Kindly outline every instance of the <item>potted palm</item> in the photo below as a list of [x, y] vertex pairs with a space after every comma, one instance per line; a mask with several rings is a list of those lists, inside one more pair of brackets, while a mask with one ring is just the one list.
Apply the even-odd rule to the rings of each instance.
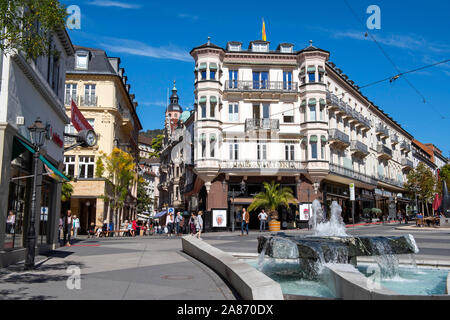
[[294, 197], [291, 189], [287, 187], [280, 188], [280, 184], [276, 184], [273, 180], [270, 184], [265, 182], [263, 183], [264, 185], [265, 191], [260, 193], [255, 196], [252, 203], [248, 208], [249, 212], [259, 208], [264, 208], [268, 211], [269, 219], [269, 231], [279, 231], [279, 226], [277, 230], [270, 230], [273, 221], [278, 222], [279, 216], [277, 209], [282, 206], [288, 207], [290, 203], [294, 204], [298, 203], [297, 202], [295, 197]]

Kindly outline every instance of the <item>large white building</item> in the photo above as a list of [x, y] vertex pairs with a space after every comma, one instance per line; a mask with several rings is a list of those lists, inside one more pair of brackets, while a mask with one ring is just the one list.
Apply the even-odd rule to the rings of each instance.
[[[36, 252], [54, 249], [58, 243], [58, 226], [61, 210], [61, 183], [51, 178], [51, 170], [63, 178], [61, 173], [64, 161], [64, 128], [69, 121], [63, 105], [66, 62], [75, 52], [65, 28], [51, 32], [51, 56], [42, 56], [35, 59], [26, 59], [22, 52], [8, 53], [0, 52], [0, 203], [0, 267], [16, 262], [24, 258], [26, 233], [29, 225], [31, 208], [31, 192], [34, 175], [32, 161], [35, 151], [28, 128], [39, 118], [48, 130], [36, 172], [37, 176], [36, 209], [35, 225], [38, 249]], [[7, 221], [8, 215], [15, 216]]]
[[[205, 205], [199, 208], [209, 212], [215, 208], [229, 208], [228, 191], [239, 190], [243, 180], [246, 186], [244, 194], [235, 199], [236, 211], [250, 204], [254, 195], [262, 190], [262, 182], [275, 180], [283, 186], [291, 187], [300, 205], [311, 203], [316, 198], [326, 204], [327, 209], [334, 199], [342, 205], [344, 221], [351, 222], [351, 205], [349, 199], [349, 183], [356, 183], [356, 212], [358, 220], [364, 208], [379, 207], [387, 215], [406, 205], [402, 188], [408, 170], [412, 168], [411, 142], [413, 137], [365, 96], [354, 82], [329, 60], [330, 52], [315, 47], [311, 45], [297, 52], [292, 44], [282, 43], [274, 50], [270, 50], [270, 42], [252, 41], [246, 50], [240, 42], [229, 42], [224, 49], [209, 42], [192, 50], [191, 54], [195, 61], [195, 139], [194, 171], [197, 175], [196, 192], [206, 199], [191, 199]], [[293, 221], [297, 205], [281, 213], [282, 226], [286, 227]], [[207, 225], [210, 218], [206, 215]]]

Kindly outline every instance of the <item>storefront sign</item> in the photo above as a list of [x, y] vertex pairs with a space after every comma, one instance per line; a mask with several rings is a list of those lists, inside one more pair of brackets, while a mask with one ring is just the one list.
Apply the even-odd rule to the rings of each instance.
[[56, 132], [53, 131], [53, 127], [49, 124], [46, 125], [47, 134], [46, 138], [56, 144], [58, 147], [63, 148], [64, 144], [64, 142], [60, 135]]
[[350, 185], [350, 201], [355, 201], [355, 185], [356, 184], [352, 183]]
[[311, 204], [301, 204], [299, 207], [300, 221], [309, 221], [309, 220], [311, 216]]
[[214, 228], [226, 228], [227, 226], [227, 210], [217, 210], [217, 209], [212, 211], [213, 225]]

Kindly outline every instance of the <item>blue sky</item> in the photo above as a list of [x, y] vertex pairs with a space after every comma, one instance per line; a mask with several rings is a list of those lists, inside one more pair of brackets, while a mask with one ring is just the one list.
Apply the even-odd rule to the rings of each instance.
[[[332, 52], [330, 59], [360, 86], [395, 75], [395, 68], [370, 39], [364, 37], [365, 29], [343, 0], [275, 2], [271, 1], [189, 1], [93, 0], [61, 0], [64, 5], [79, 5], [82, 14], [81, 29], [69, 31], [73, 44], [104, 49], [109, 56], [119, 56], [139, 105], [138, 114], [145, 129], [162, 128], [167, 97], [167, 89], [172, 87], [172, 82], [176, 79], [182, 107], [192, 108], [194, 97], [194, 63], [189, 54], [190, 49], [205, 43], [210, 35], [214, 44], [224, 47], [228, 41], [241, 41], [246, 48], [251, 40], [261, 39], [262, 18], [266, 21], [267, 38], [273, 50], [281, 42], [294, 42], [296, 50], [304, 49], [312, 39], [315, 46]], [[381, 10], [381, 30], [372, 31], [373, 35], [402, 72], [450, 58], [450, 38], [449, 1], [435, 0], [387, 1], [347, 0], [358, 18], [364, 22], [371, 16], [365, 12], [370, 5], [378, 5]], [[405, 80], [401, 78], [392, 83], [387, 82], [361, 90], [367, 97], [380, 107], [418, 140], [425, 143], [434, 143], [448, 158], [450, 150], [450, 63], [408, 75]], [[409, 85], [408, 81], [417, 89], [419, 94]]]

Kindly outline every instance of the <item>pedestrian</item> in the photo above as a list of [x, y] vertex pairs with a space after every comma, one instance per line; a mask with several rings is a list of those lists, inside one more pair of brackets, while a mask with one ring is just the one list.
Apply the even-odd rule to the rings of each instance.
[[75, 240], [77, 239], [78, 231], [80, 227], [80, 222], [76, 215], [74, 215], [73, 218], [73, 239]]
[[64, 245], [69, 247], [71, 246], [70, 242], [71, 238], [71, 234], [73, 227], [73, 219], [71, 215], [71, 210], [68, 210], [64, 220]]
[[195, 235], [198, 239], [202, 240], [201, 235], [201, 234], [203, 227], [203, 221], [202, 217], [203, 213], [202, 211], [199, 211], [197, 216], [196, 223], [196, 229], [197, 233]]
[[258, 218], [260, 221], [260, 232], [265, 231], [266, 229], [267, 217], [268, 217], [263, 208], [262, 210], [258, 216]]
[[59, 220], [58, 237], [58, 242], [61, 243], [61, 234], [63, 234], [64, 224], [63, 218], [63, 214], [62, 212]]
[[197, 217], [195, 215], [193, 211], [189, 220], [189, 227], [190, 235], [194, 236], [196, 232], [196, 221]]
[[93, 221], [90, 225], [90, 226], [87, 231], [88, 235], [88, 238], [90, 238], [94, 236], [95, 234], [95, 225]]
[[171, 237], [172, 237], [172, 234], [174, 226], [174, 217], [172, 212], [169, 212], [167, 216], [166, 223], [167, 231], [168, 235], [166, 236]]
[[7, 228], [6, 233], [11, 234], [15, 233], [14, 232], [15, 226], [15, 215], [13, 211], [9, 211], [9, 214], [7, 218], [6, 225], [7, 223]]
[[135, 219], [133, 219], [132, 224], [132, 236], [134, 237], [136, 236], [137, 228], [137, 223]]
[[101, 234], [104, 234], [106, 237], [108, 230], [108, 225], [107, 220], [105, 220], [103, 225], [102, 226], [101, 230]]
[[246, 208], [243, 208], [242, 213], [241, 233], [241, 236], [244, 236], [244, 229], [246, 229], [247, 237], [249, 233], [248, 226], [250, 221], [250, 217], [248, 212], [247, 212]]
[[181, 216], [180, 227], [180, 235], [186, 234], [185, 233], [185, 228], [186, 224], [185, 221], [186, 221], [184, 216]]
[[177, 216], [175, 218], [175, 223], [176, 235], [179, 236], [180, 234], [180, 224], [183, 218], [182, 217], [180, 212], [177, 212]]

